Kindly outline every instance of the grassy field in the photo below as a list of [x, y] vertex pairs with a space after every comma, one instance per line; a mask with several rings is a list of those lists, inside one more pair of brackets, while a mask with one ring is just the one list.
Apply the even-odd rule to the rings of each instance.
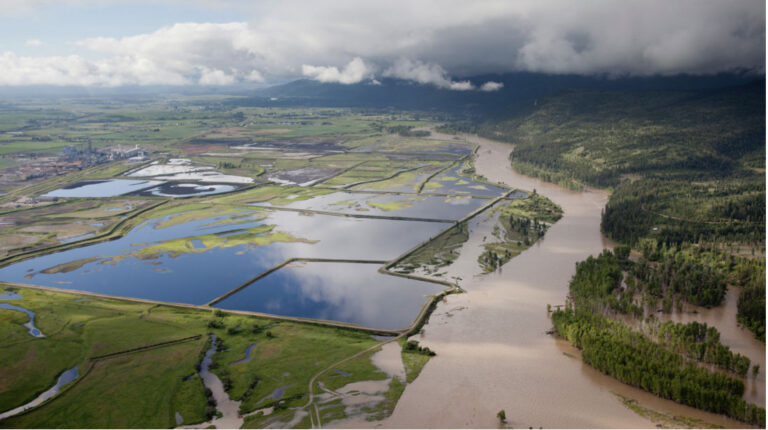
[[[204, 422], [205, 402], [202, 383], [195, 371], [201, 352], [208, 348], [207, 333], [216, 333], [223, 341], [223, 350], [214, 355], [216, 373], [222, 380], [231, 382], [230, 397], [242, 401], [242, 413], [279, 404], [281, 411], [304, 404], [306, 400], [309, 379], [317, 372], [335, 362], [375, 345], [377, 341], [367, 334], [355, 331], [226, 314], [97, 298], [81, 299], [76, 295], [18, 288], [23, 299], [9, 302], [36, 312], [35, 322], [46, 338], [32, 338], [21, 324], [27, 320], [20, 311], [0, 310], [2, 337], [0, 360], [0, 409], [6, 410], [27, 402], [52, 385], [63, 370], [79, 365], [80, 378], [53, 400], [25, 414], [5, 420], [0, 425], [7, 427], [127, 427], [162, 428], [175, 425], [174, 415], [178, 411], [186, 423]], [[204, 335], [197, 340], [113, 357], [92, 362], [91, 357], [197, 335]], [[243, 359], [246, 347], [255, 344], [250, 361], [234, 364]], [[285, 387], [284, 393], [275, 399], [269, 397], [278, 387]], [[361, 380], [370, 375], [358, 373], [353, 380]], [[215, 328], [209, 327], [209, 321], [216, 321]], [[118, 408], [104, 406], [120, 404]]]

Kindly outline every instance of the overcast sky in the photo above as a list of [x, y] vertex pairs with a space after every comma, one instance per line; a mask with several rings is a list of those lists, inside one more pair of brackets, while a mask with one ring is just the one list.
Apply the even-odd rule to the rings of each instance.
[[472, 84], [457, 77], [515, 71], [588, 74], [643, 75], [687, 73], [706, 74], [742, 69], [765, 72], [765, 0], [669, 0], [455, 1], [451, 0], [367, 1], [258, 1], [174, 0], [131, 1], [87, 0], [0, 0], [0, 85], [74, 85], [97, 86], [143, 85], [226, 85], [242, 83], [268, 83], [303, 77], [325, 82], [376, 84], [383, 77], [401, 78], [456, 91], [496, 91], [500, 86], [492, 81]]

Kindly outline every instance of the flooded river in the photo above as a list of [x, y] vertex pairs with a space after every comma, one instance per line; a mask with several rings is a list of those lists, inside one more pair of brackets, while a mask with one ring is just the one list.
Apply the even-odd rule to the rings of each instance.
[[[599, 191], [574, 192], [515, 173], [507, 161], [512, 146], [469, 136], [470, 141], [481, 144], [475, 169], [490, 180], [503, 182], [512, 187], [536, 191], [562, 206], [565, 216], [551, 228], [543, 239], [504, 266], [502, 271], [479, 277], [473, 275], [479, 271], [469, 258], [450, 267], [448, 277], [459, 276], [466, 294], [450, 296], [438, 307], [421, 336], [415, 336], [423, 345], [438, 352], [414, 382], [407, 387], [392, 416], [381, 425], [394, 428], [456, 427], [498, 427], [496, 412], [505, 409], [509, 427], [575, 428], [606, 427], [655, 427], [654, 423], [625, 407], [614, 392], [637, 400], [641, 405], [664, 413], [689, 416], [727, 427], [744, 427], [742, 423], [667, 401], [620, 383], [582, 363], [578, 352], [567, 343], [544, 334], [552, 326], [546, 311], [546, 304], [563, 304], [575, 263], [614, 245], [600, 234], [600, 215], [608, 197], [606, 193]], [[473, 235], [465, 248], [481, 241], [481, 233]]]

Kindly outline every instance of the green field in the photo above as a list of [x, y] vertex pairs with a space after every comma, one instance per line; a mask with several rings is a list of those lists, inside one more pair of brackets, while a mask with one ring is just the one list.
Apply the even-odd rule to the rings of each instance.
[[[24, 414], [2, 421], [3, 427], [127, 427], [162, 428], [175, 425], [174, 414], [178, 411], [186, 423], [204, 422], [205, 404], [202, 382], [195, 371], [201, 352], [208, 348], [208, 333], [215, 333], [223, 342], [223, 350], [214, 356], [216, 374], [224, 381], [230, 381], [229, 397], [242, 402], [241, 412], [246, 413], [261, 408], [278, 405], [282, 412], [266, 417], [268, 422], [292, 416], [295, 408], [306, 404], [308, 384], [311, 377], [333, 363], [376, 345], [377, 341], [364, 332], [213, 312], [95, 298], [23, 288], [14, 288], [24, 299], [8, 302], [36, 312], [35, 324], [47, 337], [40, 339], [32, 338], [21, 325], [27, 319], [18, 311], [0, 310], [2, 337], [0, 406], [4, 411], [27, 402], [52, 385], [61, 371], [79, 365], [79, 378], [51, 401]], [[188, 337], [201, 334], [200, 339], [93, 361], [92, 357]], [[370, 372], [357, 372], [344, 383], [367, 380], [376, 371], [374, 366]], [[243, 358], [246, 347], [254, 344], [252, 360], [241, 364], [232, 364]], [[280, 386], [287, 386], [283, 395], [276, 399], [262, 400]], [[371, 370], [370, 361], [353, 361]], [[410, 368], [420, 368], [424, 361], [409, 363]], [[106, 404], [122, 404], [119, 408], [103, 409]]]

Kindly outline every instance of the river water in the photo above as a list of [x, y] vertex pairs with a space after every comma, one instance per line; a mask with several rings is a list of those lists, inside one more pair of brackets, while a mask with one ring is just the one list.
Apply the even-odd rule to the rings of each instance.
[[[509, 427], [559, 428], [654, 427], [654, 423], [625, 407], [614, 392], [636, 400], [643, 406], [669, 414], [689, 416], [727, 427], [745, 427], [742, 423], [667, 401], [621, 383], [583, 364], [577, 351], [566, 342], [544, 334], [552, 325], [546, 311], [546, 304], [563, 304], [576, 262], [615, 244], [602, 236], [600, 229], [601, 211], [609, 196], [601, 191], [575, 192], [521, 175], [513, 171], [507, 161], [511, 146], [468, 135], [468, 140], [481, 145], [475, 165], [478, 172], [494, 182], [502, 182], [512, 187], [536, 191], [560, 205], [565, 216], [551, 228], [543, 239], [504, 266], [502, 271], [479, 277], [474, 275], [479, 271], [470, 257], [448, 268], [448, 277], [461, 276], [465, 294], [448, 296], [437, 308], [422, 334], [416, 337], [421, 343], [438, 353], [426, 366], [419, 377], [407, 387], [392, 416], [381, 425], [388, 427], [492, 428], [498, 426], [497, 411], [505, 409]], [[479, 233], [473, 235], [465, 247], [477, 246]]]

